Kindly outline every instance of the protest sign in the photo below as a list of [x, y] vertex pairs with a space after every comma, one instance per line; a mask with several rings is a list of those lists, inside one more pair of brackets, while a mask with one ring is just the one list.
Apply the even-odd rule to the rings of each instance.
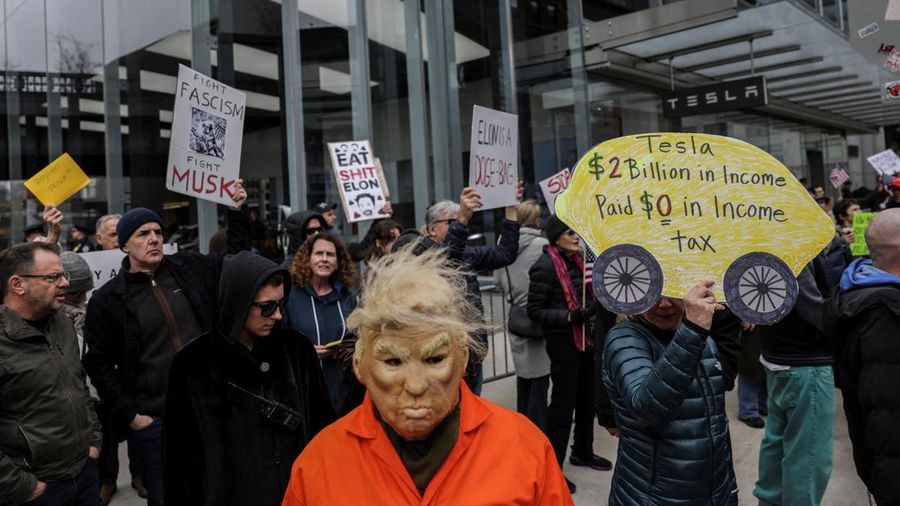
[[481, 197], [484, 210], [515, 205], [517, 201], [518, 128], [517, 116], [511, 114], [474, 105], [473, 112], [470, 147], [469, 185], [475, 189]]
[[166, 186], [169, 190], [229, 206], [233, 205], [234, 186], [239, 176], [244, 117], [246, 109], [246, 94], [182, 65], [179, 65], [179, 69], [166, 178]]
[[91, 180], [71, 157], [68, 153], [64, 153], [32, 177], [24, 182], [24, 186], [44, 205], [59, 205], [88, 185]]
[[900, 172], [900, 158], [891, 148], [866, 158], [867, 160], [872, 167], [881, 175], [891, 175]]
[[561, 220], [582, 236], [589, 248], [598, 253], [592, 282], [599, 301], [612, 312], [637, 315], [652, 306], [660, 296], [683, 297], [698, 281], [715, 280], [714, 293], [719, 301], [725, 301], [738, 317], [750, 323], [770, 324], [782, 318], [792, 307], [798, 292], [796, 274], [834, 238], [834, 224], [785, 166], [767, 153], [743, 141], [706, 134], [657, 133], [627, 136], [607, 141], [589, 150], [579, 161], [567, 190], [557, 198], [556, 211]]
[[327, 143], [337, 184], [340, 191], [344, 214], [349, 223], [376, 219], [389, 216], [382, 211], [386, 202], [383, 179], [375, 165], [375, 161], [370, 144], [368, 140]]
[[876, 213], [872, 212], [864, 212], [858, 211], [853, 215], [852, 232], [854, 236], [854, 240], [850, 245], [851, 252], [853, 256], [865, 256], [869, 255], [869, 250], [865, 238], [865, 234], [870, 222]]
[[[117, 275], [122, 266], [122, 262], [126, 255], [124, 252], [119, 249], [113, 250], [105, 250], [88, 252], [79, 254], [87, 263], [93, 275], [94, 286], [94, 290], [98, 289]], [[177, 244], [163, 244], [163, 254], [168, 255], [178, 252], [178, 248]]]
[[557, 196], [568, 188], [570, 176], [570, 170], [567, 168], [550, 177], [539, 182], [540, 187], [551, 214], [555, 214], [555, 203]]

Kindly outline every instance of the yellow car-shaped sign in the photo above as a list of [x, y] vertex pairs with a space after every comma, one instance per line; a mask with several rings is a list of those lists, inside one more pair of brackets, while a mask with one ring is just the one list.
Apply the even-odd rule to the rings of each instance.
[[636, 314], [647, 310], [661, 295], [681, 297], [699, 280], [716, 280], [716, 298], [726, 303], [739, 318], [750, 323], [771, 324], [781, 319], [792, 308], [798, 294], [796, 276], [834, 237], [834, 224], [784, 165], [767, 153], [743, 141], [720, 136], [691, 133], [652, 133], [615, 138], [593, 147], [579, 160], [567, 190], [556, 199], [555, 210], [560, 219], [577, 232], [598, 256], [594, 265], [593, 287], [598, 299], [607, 309], [622, 314]]

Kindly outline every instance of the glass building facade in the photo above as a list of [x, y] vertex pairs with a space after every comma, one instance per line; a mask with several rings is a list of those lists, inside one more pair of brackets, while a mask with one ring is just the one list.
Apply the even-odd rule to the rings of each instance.
[[[40, 0], [3, 0], [2, 49], [3, 63], [0, 90], [0, 248], [22, 240], [24, 227], [40, 221], [41, 206], [21, 183], [65, 151], [92, 177], [92, 184], [62, 206], [68, 221], [92, 221], [103, 214], [144, 206], [162, 211], [168, 234], [176, 234], [181, 247], [203, 249], [222, 212], [211, 205], [165, 190], [165, 177], [178, 64], [188, 65], [247, 93], [241, 173], [261, 223], [256, 246], [268, 256], [279, 257], [278, 229], [287, 207], [297, 210], [322, 201], [338, 201], [325, 143], [370, 138], [390, 186], [395, 218], [406, 227], [421, 225], [426, 207], [437, 200], [457, 197], [468, 178], [468, 143], [473, 104], [511, 112], [519, 115], [520, 171], [531, 197], [540, 195], [535, 182], [573, 164], [589, 146], [620, 135], [654, 131], [693, 131], [720, 134], [745, 139], [778, 157], [800, 178], [823, 183], [825, 168], [847, 162], [846, 131], [838, 126], [757, 111], [741, 111], [673, 119], [662, 117], [659, 93], [668, 78], [675, 87], [676, 75], [651, 78], [607, 71], [607, 45], [597, 43], [604, 20], [629, 19], [651, 9], [685, 9], [699, 2], [650, 0]], [[799, 0], [787, 3], [818, 18], [824, 29], [846, 38], [846, 0]], [[495, 213], [481, 213], [475, 226], [488, 232], [494, 229]], [[735, 12], [766, 8], [732, 0]], [[344, 225], [347, 235], [361, 232]]]

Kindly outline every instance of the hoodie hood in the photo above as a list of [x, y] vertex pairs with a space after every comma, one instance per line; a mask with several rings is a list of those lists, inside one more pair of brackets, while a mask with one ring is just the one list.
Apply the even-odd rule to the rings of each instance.
[[857, 259], [850, 264], [845, 270], [842, 275], [840, 283], [840, 291], [847, 292], [859, 288], [866, 287], [888, 285], [896, 285], [900, 288], [900, 277], [882, 270], [874, 267], [870, 259]]
[[263, 282], [276, 273], [280, 273], [284, 278], [285, 298], [290, 287], [290, 273], [275, 263], [261, 256], [245, 251], [234, 255], [229, 255], [224, 259], [222, 272], [219, 287], [218, 302], [219, 312], [217, 320], [217, 327], [220, 333], [229, 341], [237, 343], [242, 332], [253, 301]]
[[294, 213], [287, 217], [284, 224], [285, 230], [289, 239], [289, 249], [288, 247], [289, 256], [293, 256], [294, 253], [307, 238], [306, 228], [309, 221], [316, 217], [324, 227], [328, 227], [326, 220], [322, 215], [314, 211], [308, 210], [302, 210]]
[[546, 240], [546, 238], [540, 230], [528, 227], [521, 227], [519, 231], [519, 250], [520, 252], [531, 245], [535, 240], [540, 239]]

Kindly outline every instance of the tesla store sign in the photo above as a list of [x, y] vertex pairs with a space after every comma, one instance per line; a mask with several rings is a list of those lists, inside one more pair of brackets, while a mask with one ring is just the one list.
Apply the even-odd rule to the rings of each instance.
[[662, 96], [663, 110], [664, 117], [678, 117], [692, 115], [712, 113], [762, 106], [767, 104], [767, 94], [765, 76], [757, 76], [749, 78], [718, 83], [711, 85], [665, 92]]

